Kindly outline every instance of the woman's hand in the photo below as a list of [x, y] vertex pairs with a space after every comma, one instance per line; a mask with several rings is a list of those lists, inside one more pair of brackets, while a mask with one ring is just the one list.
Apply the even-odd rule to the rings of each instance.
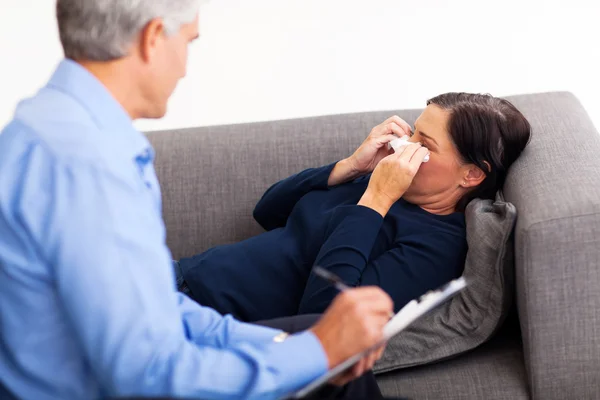
[[397, 116], [393, 116], [385, 121], [381, 124], [373, 128], [370, 134], [349, 159], [350, 163], [357, 172], [363, 175], [371, 173], [382, 159], [393, 153], [393, 150], [387, 148], [387, 144], [393, 139], [407, 135], [410, 136], [411, 132], [410, 125]]
[[411, 131], [410, 125], [397, 116], [393, 116], [374, 128], [365, 140], [351, 156], [337, 163], [330, 175], [328, 182], [328, 186], [334, 186], [357, 178], [358, 177], [371, 173], [383, 158], [393, 153], [393, 150], [387, 148], [387, 144], [393, 139], [407, 135], [410, 135]]
[[373, 172], [366, 190], [358, 204], [371, 208], [379, 213], [383, 216], [385, 216], [393, 204], [401, 198], [411, 184], [422, 163], [424, 158], [428, 154], [428, 150], [419, 143], [413, 143], [403, 148], [401, 152], [395, 153], [388, 156], [381, 160]]

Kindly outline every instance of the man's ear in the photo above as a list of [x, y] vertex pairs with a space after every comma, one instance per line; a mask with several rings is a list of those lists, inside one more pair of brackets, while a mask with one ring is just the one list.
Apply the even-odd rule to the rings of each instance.
[[[461, 182], [461, 186], [468, 188], [476, 187], [484, 180], [486, 176], [485, 172], [474, 164], [470, 164], [466, 166], [466, 169], [463, 176], [463, 181]], [[491, 170], [489, 163], [485, 162], [486, 166]]]
[[152, 59], [165, 36], [165, 30], [163, 20], [160, 18], [155, 18], [148, 23], [140, 33], [140, 39], [139, 41], [141, 59], [148, 64]]

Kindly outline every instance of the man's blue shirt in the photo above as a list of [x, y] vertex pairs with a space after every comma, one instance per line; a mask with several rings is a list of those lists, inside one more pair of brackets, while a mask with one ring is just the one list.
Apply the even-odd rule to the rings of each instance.
[[240, 323], [195, 303], [175, 290], [170, 251], [166, 246], [159, 185], [153, 168], [154, 152], [146, 138], [134, 128], [128, 114], [95, 77], [77, 63], [63, 60], [46, 87], [17, 107], [14, 118], [0, 134], [0, 336], [0, 382], [17, 397], [27, 399], [97, 398], [102, 396], [133, 395], [214, 398], [274, 398], [298, 388], [327, 371], [327, 359], [317, 338], [309, 331], [291, 337], [282, 343], [272, 342], [276, 330]]

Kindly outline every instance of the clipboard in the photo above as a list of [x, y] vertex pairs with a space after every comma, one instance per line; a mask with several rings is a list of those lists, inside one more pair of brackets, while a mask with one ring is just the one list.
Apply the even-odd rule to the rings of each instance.
[[365, 351], [355, 355], [340, 364], [322, 376], [295, 392], [283, 398], [286, 399], [300, 399], [312, 393], [335, 377], [349, 369], [371, 351], [377, 348], [402, 331], [416, 320], [428, 312], [445, 302], [465, 288], [467, 284], [466, 280], [462, 277], [447, 283], [438, 289], [430, 291], [406, 304], [384, 327], [384, 338], [382, 342]]

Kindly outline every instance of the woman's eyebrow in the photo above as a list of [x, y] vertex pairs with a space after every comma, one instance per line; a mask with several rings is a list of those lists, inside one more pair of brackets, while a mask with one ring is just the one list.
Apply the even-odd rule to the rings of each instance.
[[421, 131], [419, 131], [420, 135], [421, 135], [435, 143], [435, 145], [439, 147], [439, 145], [436, 140], [432, 137]]

